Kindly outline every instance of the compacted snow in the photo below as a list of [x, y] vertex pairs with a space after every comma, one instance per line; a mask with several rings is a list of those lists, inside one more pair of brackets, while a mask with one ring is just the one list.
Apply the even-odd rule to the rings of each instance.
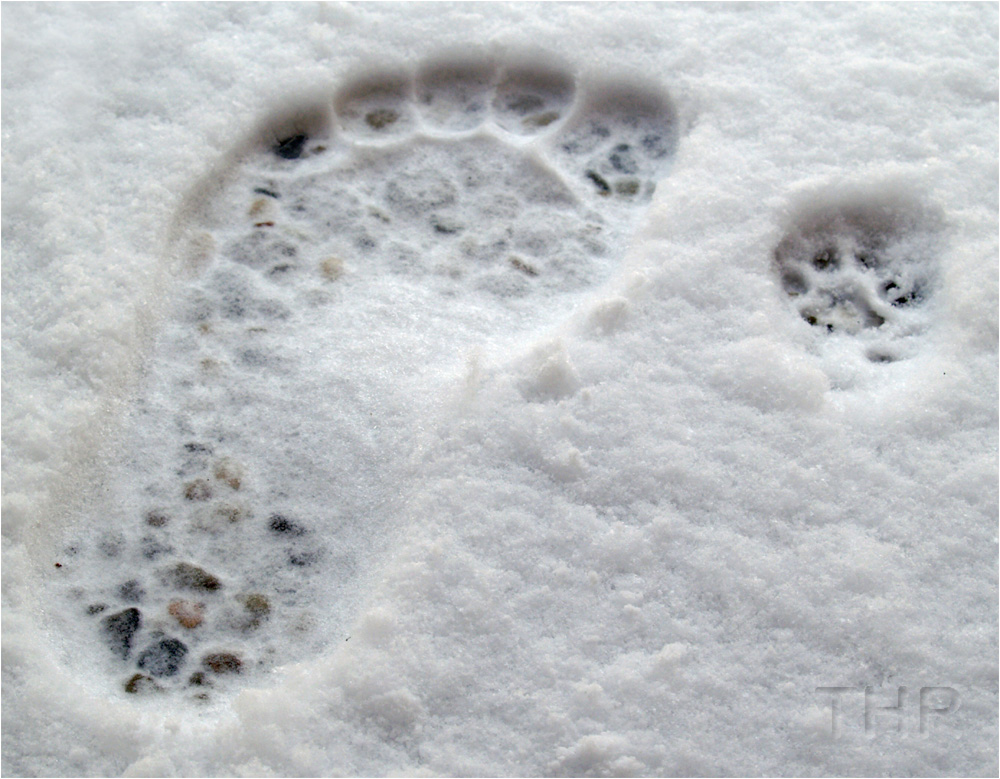
[[4, 4], [3, 13], [3, 772], [15, 775], [525, 774], [530, 775], [997, 774], [997, 5], [449, 4]]

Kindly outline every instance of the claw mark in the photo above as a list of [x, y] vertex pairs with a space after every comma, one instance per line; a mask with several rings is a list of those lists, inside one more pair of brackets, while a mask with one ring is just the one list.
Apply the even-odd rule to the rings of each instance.
[[593, 170], [587, 170], [585, 176], [592, 181], [597, 189], [597, 193], [602, 196], [608, 196], [611, 192], [611, 188], [606, 180]]

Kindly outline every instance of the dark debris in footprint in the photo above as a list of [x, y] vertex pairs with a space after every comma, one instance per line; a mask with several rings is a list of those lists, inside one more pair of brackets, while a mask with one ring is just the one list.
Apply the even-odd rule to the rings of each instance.
[[129, 608], [104, 618], [102, 622], [102, 631], [106, 642], [113, 653], [123, 659], [127, 659], [131, 651], [133, 637], [141, 626], [141, 614], [137, 608]]
[[882, 297], [894, 307], [901, 308], [920, 303], [924, 300], [920, 286], [916, 286], [908, 291], [900, 286], [895, 282], [891, 280], [883, 283], [881, 290]]
[[826, 248], [815, 254], [812, 260], [813, 267], [820, 271], [835, 270], [840, 266], [840, 259], [836, 248]]
[[280, 514], [273, 514], [269, 519], [268, 528], [274, 533], [289, 536], [300, 536], [306, 533], [306, 529], [297, 523]]
[[166, 572], [165, 578], [168, 584], [176, 587], [200, 591], [215, 591], [222, 587], [220, 580], [200, 567], [187, 563], [179, 563]]
[[659, 134], [648, 134], [643, 137], [641, 144], [648, 155], [654, 159], [659, 159], [664, 157], [671, 152], [672, 143], [669, 138]]
[[531, 277], [536, 277], [540, 274], [536, 268], [517, 257], [511, 257], [509, 260], [510, 265], [515, 269]]
[[611, 194], [611, 185], [599, 174], [592, 170], [588, 170], [585, 175], [594, 185], [597, 191], [597, 194], [601, 196], [607, 196]]
[[204, 501], [209, 500], [212, 496], [212, 487], [211, 483], [204, 479], [197, 479], [185, 485], [184, 496], [188, 501]]
[[313, 564], [319, 560], [320, 554], [314, 551], [295, 551], [289, 553], [289, 564], [295, 567], [307, 567]]
[[172, 547], [151, 536], [144, 536], [140, 542], [140, 552], [145, 559], [154, 560], [161, 556], [169, 553], [173, 551]]
[[298, 134], [279, 141], [272, 149], [273, 153], [282, 159], [291, 160], [299, 159], [301, 156], [308, 138], [307, 134]]
[[161, 687], [150, 676], [140, 673], [135, 673], [124, 685], [124, 689], [126, 693], [133, 694], [146, 694], [163, 691]]
[[640, 184], [638, 180], [634, 179], [622, 179], [615, 182], [614, 188], [617, 195], [628, 198], [636, 196], [640, 190]]
[[[282, 538], [297, 538], [303, 536], [308, 532], [305, 527], [281, 514], [272, 514], [268, 521], [268, 528], [271, 533]], [[287, 549], [288, 563], [294, 567], [307, 567], [317, 562], [321, 556], [320, 552], [316, 550], [303, 550], [292, 547]]]
[[202, 659], [202, 666], [206, 669], [216, 674], [236, 674], [241, 673], [243, 664], [242, 660], [236, 655], [232, 653], [219, 652], [205, 655]]
[[253, 630], [260, 626], [262, 622], [266, 621], [269, 617], [271, 609], [270, 603], [267, 597], [258, 593], [254, 593], [243, 597], [241, 601], [244, 607], [244, 619], [241, 625], [242, 629], [247, 630]]
[[178, 599], [171, 602], [168, 607], [168, 613], [183, 627], [187, 629], [193, 629], [201, 625], [204, 620], [204, 615], [205, 605], [201, 603], [182, 599]]
[[158, 510], [150, 510], [146, 516], [146, 523], [152, 527], [163, 527], [169, 523], [169, 517], [165, 512]]
[[140, 603], [145, 596], [145, 591], [138, 580], [132, 579], [122, 584], [118, 589], [119, 598], [123, 601], [129, 603]]
[[188, 652], [187, 646], [181, 641], [171, 638], [164, 638], [146, 648], [139, 656], [137, 664], [139, 668], [156, 677], [169, 677], [177, 674]]
[[430, 222], [436, 233], [447, 235], [453, 235], [462, 231], [463, 227], [458, 221], [435, 215], [431, 217]]
[[637, 174], [639, 170], [639, 165], [633, 154], [631, 147], [627, 144], [618, 144], [608, 158], [614, 170], [620, 173], [631, 175]]

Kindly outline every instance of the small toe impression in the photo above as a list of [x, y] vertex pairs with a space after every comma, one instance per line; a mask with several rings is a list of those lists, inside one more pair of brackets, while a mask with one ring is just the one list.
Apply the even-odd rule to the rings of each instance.
[[412, 130], [415, 123], [410, 97], [410, 82], [404, 75], [395, 73], [383, 73], [350, 83], [338, 93], [334, 101], [334, 108], [344, 133], [361, 140], [374, 140], [398, 136]]
[[605, 85], [592, 90], [571, 120], [560, 146], [562, 152], [573, 158], [586, 184], [599, 196], [630, 199], [651, 193], [655, 181], [663, 175], [663, 171], [675, 151], [678, 132], [675, 112], [669, 97], [664, 93], [631, 85]]
[[495, 77], [495, 68], [488, 62], [455, 59], [430, 62], [417, 75], [416, 95], [420, 111], [428, 125], [454, 131], [470, 130], [482, 124], [485, 120], [489, 109], [490, 95]]
[[541, 132], [564, 116], [575, 92], [574, 80], [567, 71], [548, 66], [533, 65], [508, 68], [497, 87], [493, 102], [493, 109], [496, 122], [500, 127], [514, 134], [529, 136]]

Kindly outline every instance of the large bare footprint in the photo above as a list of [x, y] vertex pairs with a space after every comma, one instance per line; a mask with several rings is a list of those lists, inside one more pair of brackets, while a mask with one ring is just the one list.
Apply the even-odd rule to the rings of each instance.
[[441, 58], [410, 72], [367, 72], [312, 109], [279, 115], [219, 178], [207, 183], [182, 217], [197, 269], [178, 283], [173, 313], [156, 342], [120, 460], [110, 469], [105, 494], [82, 518], [60, 564], [60, 601], [70, 645], [121, 691], [138, 694], [173, 688], [201, 698], [348, 638], [351, 621], [394, 531], [398, 507], [417, 475], [405, 469], [420, 428], [448, 374], [475, 346], [527, 333], [567, 315], [582, 293], [609, 278], [677, 142], [675, 116], [666, 93], [632, 81], [580, 83], [568, 68], [547, 61], [502, 66], [484, 58]]

